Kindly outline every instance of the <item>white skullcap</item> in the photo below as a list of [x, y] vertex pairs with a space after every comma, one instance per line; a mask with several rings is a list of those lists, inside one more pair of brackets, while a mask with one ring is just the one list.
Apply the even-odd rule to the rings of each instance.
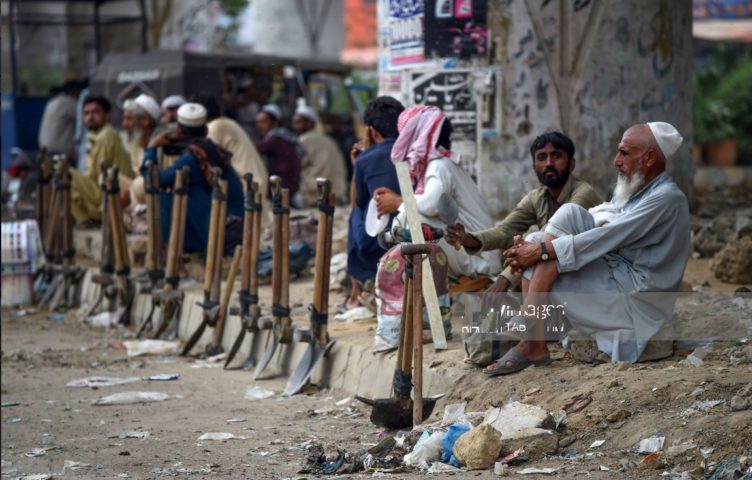
[[139, 109], [138, 105], [136, 104], [135, 100], [131, 99], [126, 99], [123, 104], [123, 110], [126, 111], [135, 111]]
[[319, 119], [317, 114], [315, 110], [311, 107], [307, 105], [301, 105], [296, 109], [295, 114], [307, 118], [316, 123]]
[[161, 106], [162, 108], [173, 109], [179, 108], [182, 105], [187, 102], [186, 98], [181, 95], [177, 94], [175, 95], [171, 95], [167, 97], [162, 101]]
[[682, 145], [683, 139], [676, 128], [671, 124], [664, 122], [651, 122], [647, 124], [656, 140], [661, 151], [666, 159], [670, 158], [678, 149]]
[[279, 120], [282, 118], [282, 113], [280, 109], [277, 105], [273, 104], [266, 104], [262, 109], [262, 111], [268, 114], [274, 118], [274, 119]]
[[146, 94], [142, 93], [137, 97], [135, 98], [134, 102], [140, 109], [144, 113], [145, 113], [154, 120], [159, 120], [161, 113], [160, 107], [159, 106], [154, 98]]
[[187, 127], [200, 127], [205, 125], [207, 117], [207, 111], [202, 105], [195, 103], [185, 103], [179, 107], [177, 113], [177, 119], [178, 123]]

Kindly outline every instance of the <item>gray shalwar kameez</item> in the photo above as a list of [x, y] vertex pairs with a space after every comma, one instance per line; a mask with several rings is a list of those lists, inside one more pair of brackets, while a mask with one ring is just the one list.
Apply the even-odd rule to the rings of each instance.
[[548, 303], [565, 305], [565, 314], [573, 328], [593, 336], [600, 350], [610, 355], [613, 361], [636, 362], [650, 338], [672, 317], [677, 289], [682, 279], [690, 251], [690, 233], [688, 203], [685, 196], [665, 171], [631, 198], [622, 209], [624, 213], [606, 225], [596, 227], [592, 216], [586, 209], [574, 204], [564, 204], [550, 219], [545, 232], [557, 238], [552, 241], [560, 274], [552, 288]]

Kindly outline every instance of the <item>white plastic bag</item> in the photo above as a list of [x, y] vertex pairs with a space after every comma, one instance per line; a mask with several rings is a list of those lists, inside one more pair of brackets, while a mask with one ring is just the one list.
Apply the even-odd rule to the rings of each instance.
[[223, 432], [208, 432], [201, 435], [198, 439], [198, 441], [216, 441], [239, 440], [243, 440], [247, 437], [237, 436], [231, 433]]
[[409, 466], [418, 466], [424, 462], [429, 465], [439, 460], [442, 450], [442, 442], [446, 433], [442, 431], [437, 431], [429, 435], [428, 432], [424, 432], [415, 446], [412, 452], [404, 456], [403, 461]]
[[244, 398], [247, 400], [260, 400], [264, 399], [269, 398], [275, 395], [275, 392], [259, 387], [254, 385], [247, 388]]
[[93, 405], [121, 405], [141, 403], [161, 402], [173, 398], [169, 395], [161, 392], [152, 392], [126, 391], [102, 397], [94, 401]]

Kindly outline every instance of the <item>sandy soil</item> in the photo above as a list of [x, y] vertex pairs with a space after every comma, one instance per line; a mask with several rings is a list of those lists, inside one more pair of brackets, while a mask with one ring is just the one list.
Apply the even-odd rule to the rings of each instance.
[[[55, 478], [307, 478], [298, 474], [304, 455], [299, 445], [308, 441], [321, 442], [329, 452], [341, 448], [356, 452], [379, 442], [379, 430], [368, 422], [369, 410], [356, 402], [336, 403], [351, 396], [350, 392], [312, 389], [306, 394], [288, 398], [273, 397], [254, 401], [244, 399], [245, 390], [252, 384], [279, 393], [287, 379], [280, 378], [253, 383], [249, 371], [223, 371], [211, 368], [192, 368], [193, 361], [170, 357], [127, 357], [121, 341], [133, 335], [124, 328], [106, 331], [83, 326], [70, 315], [62, 322], [52, 321], [43, 313], [17, 318], [5, 310], [2, 323], [2, 401], [20, 404], [2, 407], [2, 477], [15, 478], [25, 474], [55, 474]], [[692, 472], [694, 479], [702, 476], [700, 448], [712, 448], [707, 461], [719, 463], [731, 455], [749, 454], [752, 438], [752, 410], [732, 411], [728, 404], [734, 395], [750, 395], [752, 347], [725, 342], [717, 343], [700, 368], [680, 363], [689, 352], [684, 350], [663, 361], [637, 365], [614, 364], [588, 365], [571, 361], [559, 347], [554, 350], [555, 363], [549, 368], [529, 369], [511, 377], [487, 380], [475, 369], [459, 364], [460, 378], [445, 403], [468, 401], [467, 411], [481, 411], [514, 398], [552, 410], [561, 409], [575, 394], [590, 396], [593, 401], [581, 412], [570, 415], [558, 433], [560, 440], [573, 436], [574, 442], [559, 451], [576, 457], [534, 458], [512, 469], [512, 473], [524, 467], [559, 467], [558, 478], [659, 478], [662, 471]], [[690, 443], [696, 446], [677, 456], [662, 458], [648, 466], [637, 466], [644, 456], [631, 451], [634, 444], [658, 431], [666, 435], [666, 446]], [[65, 388], [68, 381], [87, 376], [144, 377], [159, 373], [179, 373], [177, 381], [145, 382], [98, 388]], [[162, 402], [121, 406], [95, 406], [92, 402], [107, 394], [134, 390], [166, 393], [174, 397]], [[306, 275], [293, 283], [292, 298], [302, 303], [310, 293], [312, 278]], [[692, 261], [686, 279], [695, 287], [709, 278], [702, 262]], [[725, 404], [691, 415], [681, 415], [697, 400], [725, 400]], [[224, 442], [197, 440], [205, 432], [227, 432], [246, 438]], [[125, 431], [149, 431], [149, 439], [119, 438]], [[64, 468], [66, 460], [88, 464], [78, 469]], [[43, 456], [30, 457], [25, 454], [39, 448], [47, 450]], [[424, 473], [393, 474], [400, 478], [420, 478]], [[491, 471], [472, 472], [482, 478], [495, 478]], [[593, 440], [606, 440], [601, 448], [589, 449]], [[331, 304], [343, 300], [342, 293], [335, 293]], [[336, 325], [333, 333], [346, 330], [345, 325]], [[525, 392], [537, 387], [541, 390], [526, 396]], [[244, 419], [237, 423], [227, 423], [232, 418]], [[370, 328], [359, 327], [365, 337]]]

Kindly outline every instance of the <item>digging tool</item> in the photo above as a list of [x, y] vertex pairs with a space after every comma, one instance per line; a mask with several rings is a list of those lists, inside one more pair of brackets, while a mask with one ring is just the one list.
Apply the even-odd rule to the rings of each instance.
[[57, 222], [59, 228], [57, 238], [59, 247], [57, 255], [61, 262], [58, 275], [59, 280], [49, 304], [50, 309], [55, 310], [61, 307], [72, 308], [78, 304], [80, 281], [85, 273], [83, 269], [74, 266], [75, 251], [73, 245], [73, 222], [71, 209], [72, 205], [71, 192], [71, 178], [67, 158], [63, 155], [60, 162], [59, 169], [58, 183], [56, 187], [58, 194], [56, 201], [60, 202], [58, 209], [60, 216]]
[[310, 378], [316, 366], [332, 347], [335, 342], [330, 339], [327, 331], [328, 309], [328, 300], [332, 239], [333, 220], [335, 196], [331, 191], [331, 182], [323, 178], [317, 178], [317, 184], [319, 195], [318, 207], [319, 211], [319, 218], [316, 242], [316, 250], [313, 301], [310, 307], [310, 330], [295, 330], [295, 339], [302, 342], [308, 342], [309, 345], [303, 357], [291, 376], [284, 391], [285, 396], [293, 395], [299, 392]]
[[[397, 365], [393, 381], [394, 397], [374, 400], [355, 395], [357, 399], [373, 407], [370, 419], [374, 424], [392, 430], [420, 424], [430, 416], [436, 403], [445, 394], [441, 394], [426, 398], [422, 397], [422, 318], [423, 304], [422, 275], [421, 271], [423, 256], [431, 252], [430, 246], [423, 244], [403, 244], [400, 248], [402, 256], [406, 259], [404, 295], [401, 321], [400, 342], [397, 355]], [[420, 402], [415, 401], [409, 397], [414, 383], [413, 398], [421, 398]]]
[[[149, 160], [146, 164], [147, 172], [145, 180], [145, 187], [147, 211], [147, 249], [145, 263], [146, 282], [141, 284], [140, 291], [145, 292], [151, 292], [161, 288], [165, 274], [163, 267], [164, 261], [162, 243], [162, 226], [160, 208], [159, 166]], [[152, 318], [158, 304], [152, 294], [150, 310], [141, 325], [137, 333], [137, 339], [146, 328], [153, 325]]]
[[231, 263], [226, 282], [225, 288], [222, 292], [222, 298], [220, 304], [219, 309], [214, 327], [212, 343], [206, 346], [206, 352], [207, 356], [212, 356], [223, 352], [222, 341], [224, 331], [224, 327], [230, 300], [233, 291], [236, 278], [241, 257], [242, 247], [236, 246]]
[[114, 251], [112, 242], [111, 225], [109, 218], [109, 195], [106, 180], [108, 174], [104, 170], [100, 172], [100, 186], [102, 193], [102, 219], [101, 230], [102, 234], [101, 257], [100, 269], [99, 273], [92, 276], [92, 281], [99, 286], [99, 294], [97, 299], [87, 310], [84, 314], [84, 318], [91, 317], [105, 298], [107, 298], [109, 304], [106, 310], [110, 311], [117, 292], [114, 286]]
[[204, 309], [201, 323], [191, 336], [180, 354], [185, 357], [199, 340], [207, 326], [215, 327], [219, 312], [219, 304], [224, 232], [226, 221], [227, 181], [221, 179], [221, 170], [215, 166], [213, 170], [213, 188], [208, 243], [207, 242], [206, 262], [204, 276], [204, 301], [196, 303]]
[[51, 198], [46, 217], [46, 224], [44, 240], [44, 247], [47, 264], [39, 279], [38, 290], [43, 292], [39, 301], [40, 306], [49, 307], [54, 296], [58, 294], [62, 280], [59, 274], [61, 258], [60, 254], [62, 230], [62, 221], [64, 202], [60, 168], [56, 168], [52, 177]]
[[183, 300], [183, 292], [178, 288], [179, 282], [179, 262], [182, 254], [187, 207], [187, 194], [189, 167], [186, 166], [176, 172], [175, 181], [173, 191], [171, 224], [170, 225], [170, 234], [168, 243], [166, 269], [163, 289], [154, 292], [152, 301], [160, 306], [160, 314], [161, 320], [152, 338], [159, 338], [175, 320]]
[[[247, 173], [244, 177], [246, 184], [246, 192], [244, 208], [244, 215], [241, 269], [241, 287], [238, 293], [239, 303], [239, 314], [241, 322], [241, 329], [228, 354], [224, 367], [226, 369], [233, 359], [243, 342], [246, 332], [255, 334], [258, 330], [257, 324], [260, 312], [258, 304], [258, 264], [263, 196], [257, 183], [253, 182], [253, 174]], [[252, 360], [252, 346], [250, 356]]]
[[107, 172], [107, 185], [109, 206], [108, 211], [115, 262], [115, 281], [119, 306], [117, 310], [115, 323], [129, 325], [131, 309], [135, 295], [135, 289], [129, 277], [130, 273], [130, 260], [128, 254], [126, 233], [123, 218], [122, 207], [120, 202], [119, 171], [117, 167], [111, 167]]
[[272, 322], [260, 321], [260, 328], [273, 330], [267, 337], [267, 346], [254, 372], [254, 379], [258, 379], [268, 365], [277, 349], [278, 344], [288, 344], [292, 339], [289, 301], [289, 190], [281, 187], [281, 178], [273, 175], [269, 180], [272, 187], [273, 201], [273, 241], [272, 300]]
[[[52, 180], [54, 171], [52, 162], [48, 156], [46, 148], [42, 148], [39, 156], [38, 173], [38, 183], [36, 188], [35, 209], [35, 214], [40, 237], [43, 242], [43, 249], [49, 261], [53, 252], [47, 249], [45, 241], [47, 231], [52, 228], [52, 219], [50, 216], [50, 206], [52, 202], [53, 191], [52, 186]], [[51, 279], [51, 270], [49, 264], [46, 264], [37, 271], [34, 286], [34, 292], [43, 292]]]

